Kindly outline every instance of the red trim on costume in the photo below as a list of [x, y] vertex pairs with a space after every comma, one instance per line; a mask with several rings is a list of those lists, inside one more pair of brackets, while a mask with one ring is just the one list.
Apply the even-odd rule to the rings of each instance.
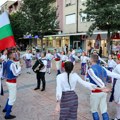
[[16, 83], [16, 79], [11, 79], [13, 80], [6, 80], [6, 82], [12, 83]]

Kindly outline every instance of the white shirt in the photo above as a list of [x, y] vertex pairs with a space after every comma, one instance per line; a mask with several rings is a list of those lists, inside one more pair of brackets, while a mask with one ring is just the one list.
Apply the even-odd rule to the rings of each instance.
[[32, 60], [33, 56], [31, 53], [27, 53], [22, 56], [25, 57], [27, 59]]
[[[81, 77], [79, 77], [79, 75], [75, 73], [71, 73], [69, 77], [70, 85], [69, 85], [68, 81], [68, 77], [66, 72], [63, 73], [57, 76], [57, 83], [56, 92], [56, 96], [57, 100], [61, 100], [62, 94], [62, 92], [70, 91], [74, 91], [77, 83], [78, 82], [84, 86], [85, 87], [91, 90], [94, 90], [92, 89], [96, 88], [96, 86], [92, 84], [81, 79]], [[70, 86], [71, 84], [71, 88], [70, 90]]]
[[7, 55], [4, 55], [4, 53], [1, 57], [1, 58], [3, 61], [7, 61]]
[[51, 60], [52, 60], [53, 56], [51, 53], [47, 53], [46, 55], [46, 59]]
[[68, 60], [68, 57], [66, 55], [62, 55], [61, 58], [62, 61], [64, 61]]
[[90, 58], [86, 56], [81, 56], [81, 63], [88, 63], [86, 62], [90, 60]]
[[118, 65], [117, 64], [113, 59], [109, 60], [108, 61], [108, 67], [110, 67], [114, 68]]
[[44, 69], [40, 70], [40, 72], [46, 72], [47, 68], [47, 62], [46, 58], [43, 58], [41, 59], [44, 65]]

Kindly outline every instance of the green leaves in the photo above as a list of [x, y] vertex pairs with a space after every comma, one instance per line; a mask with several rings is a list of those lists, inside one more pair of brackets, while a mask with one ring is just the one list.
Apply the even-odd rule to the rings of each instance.
[[96, 27], [102, 30], [106, 30], [110, 29], [111, 31], [118, 30], [120, 29], [120, 0], [87, 0], [86, 5], [85, 3], [86, 9], [81, 12], [88, 14], [86, 15], [88, 15], [87, 19], [90, 20], [90, 19], [94, 19], [94, 21], [92, 25], [90, 26], [89, 31], [93, 31]]

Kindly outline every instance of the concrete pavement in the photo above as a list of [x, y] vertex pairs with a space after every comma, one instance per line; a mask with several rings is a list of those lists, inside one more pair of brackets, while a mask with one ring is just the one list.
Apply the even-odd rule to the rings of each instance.
[[[52, 71], [52, 75], [46, 74], [47, 87], [45, 92], [41, 92], [40, 90], [36, 91], [32, 90], [36, 87], [36, 78], [34, 73], [32, 71], [32, 74], [28, 74], [26, 73], [26, 69], [23, 67], [21, 76], [18, 79], [18, 87], [17, 100], [13, 108], [13, 110], [12, 114], [17, 116], [17, 118], [13, 120], [58, 120], [59, 116], [58, 114], [54, 116], [55, 115], [53, 115], [56, 103], [55, 93], [56, 83], [56, 79], [55, 81], [56, 75], [56, 73], [54, 69]], [[78, 116], [78, 120], [92, 120], [92, 116], [91, 115], [89, 101], [90, 91], [80, 85], [78, 85], [76, 91], [79, 97], [79, 103]], [[2, 106], [0, 109], [0, 120], [4, 120], [4, 113], [2, 113], [2, 110], [6, 102], [7, 96], [8, 98], [8, 93], [5, 81], [3, 81], [4, 88], [5, 94], [2, 98], [0, 95], [0, 103]], [[113, 103], [109, 103], [108, 109], [111, 118], [113, 118], [115, 113], [115, 108]], [[79, 72], [79, 63], [77, 63], [77, 64], [75, 67], [75, 71]], [[53, 68], [55, 68], [54, 65], [53, 63]]]

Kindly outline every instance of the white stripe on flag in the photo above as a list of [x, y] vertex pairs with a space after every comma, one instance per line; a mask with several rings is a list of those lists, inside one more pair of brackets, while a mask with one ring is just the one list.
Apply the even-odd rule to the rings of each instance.
[[8, 14], [9, 13], [5, 12], [1, 14], [0, 17], [0, 28], [6, 25], [10, 24], [10, 20], [9, 19]]

